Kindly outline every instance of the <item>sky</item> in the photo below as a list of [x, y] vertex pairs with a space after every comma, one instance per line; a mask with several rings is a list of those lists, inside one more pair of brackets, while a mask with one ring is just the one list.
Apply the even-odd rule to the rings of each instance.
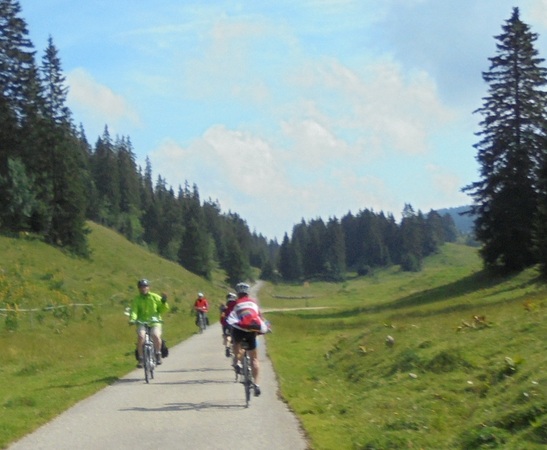
[[93, 146], [107, 125], [111, 136], [130, 137], [139, 167], [149, 158], [155, 179], [160, 175], [175, 192], [186, 183], [197, 186], [202, 200], [218, 201], [223, 212], [234, 212], [246, 221], [251, 231], [279, 241], [303, 220], [338, 218], [367, 209], [393, 215], [398, 221], [406, 203], [421, 212], [470, 204], [472, 199], [460, 190], [479, 178], [475, 148], [481, 115], [472, 112], [481, 107], [488, 87], [481, 78], [496, 50], [496, 39], [515, 7], [519, 7], [521, 19], [539, 36], [535, 44], [542, 58], [547, 58], [547, 0], [182, 0], [91, 0], [83, 3], [70, 0], [18, 0], [40, 62], [50, 35], [58, 51], [68, 90], [67, 102], [76, 124], [83, 124], [88, 140]]

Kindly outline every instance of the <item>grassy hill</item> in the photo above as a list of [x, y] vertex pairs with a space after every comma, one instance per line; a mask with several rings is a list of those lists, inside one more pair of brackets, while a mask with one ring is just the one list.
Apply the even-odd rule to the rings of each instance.
[[90, 244], [93, 257], [88, 261], [74, 258], [29, 236], [16, 239], [0, 237], [2, 256], [0, 263], [0, 325], [0, 345], [2, 349], [2, 363], [0, 367], [0, 448], [22, 436], [83, 398], [99, 390], [134, 368], [134, 328], [127, 325], [127, 317], [123, 314], [124, 308], [137, 292], [136, 281], [144, 276], [151, 281], [152, 291], [167, 293], [172, 312], [165, 317], [165, 338], [171, 346], [195, 332], [191, 308], [198, 291], [203, 291], [213, 303], [224, 301], [226, 287], [220, 282], [210, 283], [186, 271], [176, 264], [162, 259], [126, 241], [122, 236], [91, 222]]
[[489, 448], [512, 449], [541, 449], [547, 444], [547, 364], [546, 287], [533, 269], [508, 278], [492, 279], [483, 272], [475, 250], [460, 245], [446, 245], [439, 254], [427, 260], [423, 272], [416, 274], [400, 272], [395, 268], [341, 284], [313, 284], [301, 286], [269, 286], [261, 291], [261, 303], [267, 307], [296, 309], [267, 313], [275, 331], [268, 338], [268, 349], [279, 376], [283, 396], [299, 417], [308, 433], [314, 449], [468, 449]]
[[[422, 273], [406, 273], [394, 268], [340, 283], [313, 283], [296, 286], [266, 284], [259, 296], [263, 307], [284, 310], [267, 313], [275, 332], [268, 336], [268, 350], [278, 374], [282, 395], [303, 423], [314, 449], [473, 449], [477, 448], [538, 449], [547, 445], [546, 287], [534, 269], [508, 278], [491, 279], [483, 271], [475, 250], [461, 245], [446, 245], [439, 254], [427, 259]], [[30, 237], [15, 239], [0, 237], [0, 309], [0, 343], [2, 350], [0, 397], [0, 448], [33, 430], [73, 404], [116, 380], [134, 367], [133, 350], [134, 330], [128, 326], [122, 310], [136, 292], [135, 281], [142, 276], [151, 279], [153, 291], [167, 291], [173, 312], [166, 317], [165, 337], [171, 346], [195, 332], [190, 309], [197, 291], [204, 291], [214, 303], [223, 301], [226, 287], [219, 281], [209, 283], [129, 242], [111, 231], [90, 223], [92, 258], [89, 262], [73, 258]]]

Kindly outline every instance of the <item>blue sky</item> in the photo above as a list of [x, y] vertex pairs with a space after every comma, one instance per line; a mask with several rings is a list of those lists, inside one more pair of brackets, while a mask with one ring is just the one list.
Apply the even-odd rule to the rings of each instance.
[[254, 1], [160, 0], [94, 0], [82, 3], [71, 0], [20, 0], [22, 12], [40, 60], [50, 34], [58, 50], [69, 89], [68, 102], [76, 123], [82, 123], [92, 145], [107, 124], [112, 136], [130, 136], [140, 166], [149, 156], [155, 177], [162, 175], [175, 190], [186, 182], [197, 185], [202, 199], [218, 200], [223, 211], [237, 212], [253, 230], [279, 240], [303, 219], [339, 217], [365, 209], [394, 214], [398, 220], [406, 202], [423, 211], [465, 205], [471, 201], [460, 189], [478, 178], [474, 147], [480, 117], [472, 112], [480, 107], [487, 88], [480, 74], [489, 68], [488, 58], [495, 55], [495, 38], [518, 5], [522, 18], [539, 36], [536, 45], [542, 57], [547, 57], [547, 0], [299, 0]]

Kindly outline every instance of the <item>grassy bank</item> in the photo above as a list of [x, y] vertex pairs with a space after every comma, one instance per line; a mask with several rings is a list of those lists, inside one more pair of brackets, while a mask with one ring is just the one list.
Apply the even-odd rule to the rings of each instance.
[[282, 394], [301, 420], [315, 449], [474, 449], [478, 448], [539, 449], [547, 445], [547, 375], [546, 358], [547, 340], [545, 287], [533, 269], [509, 278], [492, 279], [483, 274], [475, 251], [467, 247], [448, 244], [442, 253], [428, 260], [424, 271], [416, 275], [393, 270], [339, 284], [314, 284], [299, 286], [268, 286], [261, 291], [261, 301], [265, 307], [304, 308], [300, 310], [268, 313], [268, 317], [274, 325], [274, 333], [268, 336], [268, 348], [279, 376]]
[[[546, 286], [532, 269], [512, 277], [494, 279], [483, 273], [475, 249], [449, 244], [437, 255], [427, 260], [422, 273], [404, 273], [395, 268], [339, 283], [313, 283], [295, 286], [265, 284], [259, 295], [263, 306], [283, 310], [266, 314], [273, 324], [274, 333], [268, 336], [268, 349], [278, 375], [283, 396], [304, 425], [314, 449], [474, 449], [478, 448], [539, 449], [547, 444]], [[0, 343], [2, 350], [0, 397], [0, 448], [43, 424], [78, 401], [108, 385], [134, 368], [133, 347], [134, 333], [122, 311], [136, 292], [135, 281], [142, 276], [151, 279], [153, 291], [167, 291], [173, 312], [165, 317], [166, 339], [171, 346], [189, 336], [196, 330], [190, 310], [197, 291], [204, 291], [214, 303], [223, 301], [226, 287], [220, 281], [206, 282], [174, 264], [156, 257], [109, 230], [90, 223], [93, 255], [91, 261], [76, 260], [28, 236], [20, 239], [0, 238], [3, 259], [0, 263], [0, 309], [12, 304], [12, 309], [0, 314]]]
[[124, 308], [137, 292], [136, 280], [145, 276], [152, 282], [152, 291], [167, 292], [172, 312], [165, 316], [165, 337], [169, 346], [179, 342], [197, 331], [190, 310], [198, 291], [204, 291], [213, 303], [223, 300], [226, 291], [220, 282], [209, 283], [183, 270], [180, 266], [157, 257], [109, 230], [91, 223], [90, 242], [93, 258], [88, 261], [73, 258], [28, 236], [20, 239], [0, 238], [2, 257], [0, 264], [0, 309], [11, 309], [0, 313], [0, 345], [2, 349], [2, 363], [0, 367], [0, 448], [38, 427], [83, 398], [101, 389], [134, 368], [134, 328], [127, 325], [127, 317], [123, 314]]

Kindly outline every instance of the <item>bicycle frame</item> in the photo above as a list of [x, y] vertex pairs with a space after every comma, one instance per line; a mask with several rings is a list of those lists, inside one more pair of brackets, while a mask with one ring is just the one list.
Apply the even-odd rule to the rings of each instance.
[[206, 328], [206, 321], [205, 312], [200, 310], [198, 310], [197, 313], [198, 314], [197, 321], [200, 332], [201, 334]]
[[149, 323], [137, 321], [138, 325], [143, 325], [145, 329], [145, 336], [143, 346], [143, 364], [145, 379], [146, 383], [149, 383], [150, 380], [154, 378], [154, 370], [156, 366], [155, 351], [154, 344], [151, 338], [151, 328]]
[[241, 344], [244, 351], [242, 362], [242, 369], [243, 381], [245, 396], [246, 407], [248, 407], [250, 403], [251, 397], [251, 390], [255, 391], [254, 390], [254, 385], [252, 371], [251, 360], [250, 356], [248, 352], [248, 343], [244, 341]]

